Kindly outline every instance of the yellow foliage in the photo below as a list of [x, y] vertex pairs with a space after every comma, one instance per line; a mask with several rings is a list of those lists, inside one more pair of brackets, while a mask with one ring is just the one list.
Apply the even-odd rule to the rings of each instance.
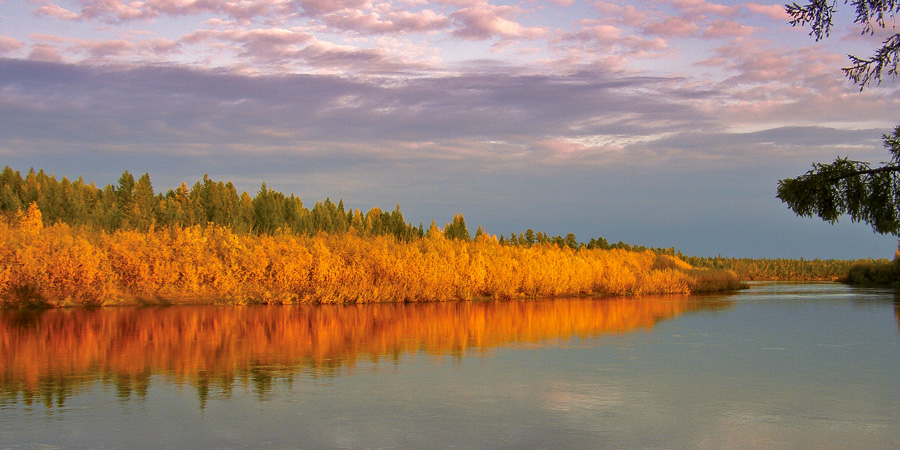
[[736, 289], [737, 279], [731, 272], [694, 269], [679, 259], [646, 251], [575, 249], [547, 244], [524, 247], [501, 245], [495, 238], [482, 236], [472, 242], [447, 238], [434, 227], [425, 237], [407, 242], [387, 236], [361, 237], [354, 233], [321, 234], [311, 237], [283, 233], [272, 236], [239, 235], [222, 226], [152, 229], [146, 232], [120, 231], [109, 234], [60, 225], [40, 227], [40, 213], [36, 206], [13, 223], [0, 225], [0, 299], [11, 305], [35, 302], [51, 305], [106, 304], [120, 302], [187, 303], [307, 303], [429, 302], [487, 298], [502, 299], [584, 295], [629, 295], [687, 293], [715, 289]]
[[26, 212], [18, 211], [17, 213], [17, 217], [19, 224], [19, 228], [24, 235], [29, 236], [34, 236], [39, 233], [43, 226], [42, 215], [38, 207], [36, 202], [32, 202], [29, 206]]

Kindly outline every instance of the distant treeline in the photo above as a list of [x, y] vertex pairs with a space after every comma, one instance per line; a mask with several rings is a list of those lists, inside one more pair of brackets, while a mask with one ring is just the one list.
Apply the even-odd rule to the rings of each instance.
[[606, 250], [617, 249], [639, 252], [643, 252], [649, 250], [657, 253], [675, 256], [678, 255], [674, 248], [654, 248], [628, 244], [621, 241], [612, 244], [602, 237], [595, 238], [591, 238], [587, 243], [579, 242], [574, 234], [570, 233], [564, 237], [560, 236], [551, 236], [540, 231], [535, 232], [531, 229], [527, 229], [524, 233], [512, 233], [508, 238], [502, 234], [498, 237], [501, 244], [524, 246], [551, 244], [561, 247], [566, 246], [575, 249], [581, 248]]
[[[320, 232], [331, 233], [352, 232], [361, 236], [375, 236], [390, 235], [404, 241], [424, 237], [428, 229], [420, 222], [417, 226], [406, 222], [398, 204], [390, 213], [375, 206], [365, 213], [345, 207], [342, 199], [336, 204], [329, 199], [317, 202], [309, 210], [299, 197], [275, 191], [263, 183], [255, 196], [237, 190], [231, 182], [214, 181], [207, 176], [190, 187], [185, 183], [164, 193], [156, 193], [148, 173], [136, 178], [126, 170], [115, 185], [109, 184], [102, 188], [86, 182], [80, 177], [74, 181], [32, 169], [24, 176], [7, 166], [0, 174], [0, 211], [9, 215], [26, 210], [31, 203], [37, 203], [45, 226], [61, 223], [109, 232], [124, 230], [148, 231], [152, 228], [207, 226], [211, 225], [228, 227], [234, 233], [264, 235], [278, 232], [311, 236]], [[602, 238], [592, 238], [587, 243], [579, 242], [574, 234], [553, 236], [529, 229], [524, 232], [499, 236], [499, 242], [506, 245], [525, 246], [552, 244], [561, 247], [609, 250], [616, 249], [642, 252], [648, 250], [675, 255], [673, 249], [659, 249], [636, 246], [621, 242], [611, 244]], [[445, 237], [465, 241], [476, 239], [486, 232], [480, 227], [471, 235], [462, 215], [458, 214], [441, 229]]]
[[676, 253], [675, 255], [697, 268], [723, 269], [733, 271], [741, 280], [764, 280], [827, 281], [847, 280], [849, 274], [854, 267], [877, 263], [888, 263], [888, 260], [850, 260], [824, 259], [772, 259], [758, 258], [708, 257], [686, 256]]
[[206, 176], [189, 188], [185, 183], [164, 193], [155, 193], [148, 173], [136, 179], [126, 170], [115, 184], [99, 188], [93, 182], [87, 183], [80, 177], [74, 182], [65, 177], [59, 179], [42, 171], [30, 170], [25, 177], [7, 166], [0, 175], [0, 211], [11, 213], [25, 210], [33, 201], [40, 208], [45, 226], [60, 223], [110, 232], [121, 230], [147, 231], [152, 228], [204, 226], [212, 225], [227, 227], [237, 233], [270, 234], [280, 231], [297, 234], [313, 235], [319, 232], [333, 233], [353, 230], [362, 235], [392, 235], [403, 241], [424, 236], [425, 230], [420, 222], [417, 227], [405, 221], [399, 207], [390, 212], [375, 207], [366, 212], [345, 209], [342, 200], [335, 204], [329, 199], [315, 203], [311, 209], [306, 208], [299, 197], [274, 191], [263, 183], [255, 198], [245, 192], [239, 193], [231, 182], [215, 181]]

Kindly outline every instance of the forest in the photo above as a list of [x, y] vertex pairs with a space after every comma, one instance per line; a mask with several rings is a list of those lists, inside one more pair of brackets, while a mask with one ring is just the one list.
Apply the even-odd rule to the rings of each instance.
[[324, 303], [407, 302], [593, 295], [681, 294], [738, 288], [741, 284], [730, 270], [694, 269], [679, 258], [650, 250], [575, 243], [574, 238], [551, 238], [529, 231], [502, 241], [479, 228], [472, 238], [460, 213], [441, 230], [433, 221], [428, 229], [405, 222], [398, 206], [390, 213], [374, 208], [364, 214], [327, 200], [307, 209], [297, 196], [280, 194], [263, 185], [255, 197], [238, 193], [231, 183], [216, 182], [206, 177], [188, 190], [186, 184], [162, 194], [155, 194], [147, 174], [136, 180], [126, 171], [115, 186], [97, 187], [80, 179], [73, 182], [32, 170], [24, 177], [7, 167], [0, 176], [0, 298], [6, 306], [31, 305], [58, 306], [81, 305], [200, 303]]
[[424, 229], [405, 222], [399, 208], [389, 212], [374, 208], [364, 214], [357, 210], [345, 210], [342, 200], [335, 204], [329, 199], [317, 203], [310, 209], [305, 207], [301, 199], [293, 195], [288, 196], [270, 189], [264, 182], [254, 198], [245, 192], [239, 193], [231, 182], [214, 181], [206, 176], [189, 188], [185, 183], [164, 193], [155, 193], [148, 173], [136, 179], [126, 170], [115, 184], [99, 188], [92, 182], [86, 184], [82, 178], [72, 181], [65, 177], [60, 180], [41, 171], [30, 170], [25, 177], [7, 166], [0, 175], [0, 211], [9, 215], [25, 209], [32, 203], [38, 204], [45, 226], [59, 223], [107, 232], [126, 230], [147, 231], [153, 228], [202, 226], [224, 226], [236, 233], [269, 234], [279, 231], [310, 236], [322, 231], [332, 233], [352, 230], [361, 235], [392, 235], [404, 241], [424, 236]]
[[887, 260], [858, 260], [818, 259], [760, 258], [710, 257], [682, 256], [683, 260], [695, 267], [727, 270], [735, 272], [742, 280], [751, 281], [846, 281], [849, 273], [856, 267], [877, 262], [887, 262]]

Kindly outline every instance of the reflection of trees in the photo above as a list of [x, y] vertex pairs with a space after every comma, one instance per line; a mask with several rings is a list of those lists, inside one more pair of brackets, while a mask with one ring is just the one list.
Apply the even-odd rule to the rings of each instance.
[[895, 318], [898, 323], [898, 326], [900, 326], [900, 299], [895, 299], [894, 304], [894, 310]]
[[687, 297], [582, 299], [500, 302], [464, 302], [423, 304], [321, 305], [218, 307], [127, 308], [0, 312], [0, 402], [41, 402], [51, 407], [98, 381], [115, 389], [120, 397], [145, 396], [152, 376], [163, 375], [178, 383], [194, 384], [203, 402], [212, 388], [227, 395], [236, 381], [251, 386], [264, 397], [278, 379], [292, 379], [305, 372], [313, 376], [333, 376], [360, 361], [398, 360], [403, 354], [421, 352], [438, 355], [459, 355], [469, 351], [481, 351], [512, 343], [532, 343], [550, 339], [582, 338], [653, 327], [656, 322], [711, 304]]

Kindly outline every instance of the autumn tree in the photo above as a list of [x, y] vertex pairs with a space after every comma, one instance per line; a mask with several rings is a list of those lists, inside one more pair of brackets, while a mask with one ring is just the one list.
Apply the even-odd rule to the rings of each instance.
[[269, 234], [274, 232], [283, 226], [283, 222], [282, 205], [284, 196], [267, 187], [263, 182], [257, 195], [253, 200], [253, 230], [259, 233]]
[[20, 173], [6, 166], [0, 174], [0, 211], [14, 212], [20, 210], [22, 206], [19, 193], [21, 189], [22, 181]]
[[445, 226], [444, 235], [449, 239], [456, 239], [466, 241], [471, 240], [471, 236], [467, 228], [462, 214], [458, 214], [454, 216], [453, 221]]
[[138, 180], [134, 185], [133, 205], [132, 214], [132, 225], [136, 228], [143, 231], [147, 230], [156, 223], [156, 207], [158, 200], [155, 196], [149, 174], [145, 173]]
[[[801, 216], [817, 216], [834, 224], [840, 216], [846, 214], [854, 221], [868, 223], [878, 233], [900, 235], [900, 125], [892, 133], [883, 135], [884, 146], [892, 158], [879, 166], [839, 157], [831, 164], [815, 163], [810, 171], [798, 177], [779, 181], [777, 195], [792, 211]], [[862, 90], [871, 85], [881, 83], [883, 73], [896, 78], [900, 56], [900, 34], [895, 33], [886, 39], [871, 57], [849, 56], [851, 65], [842, 69], [843, 73]], [[857, 12], [855, 22], [861, 26], [863, 34], [874, 35], [877, 30], [895, 30], [895, 18], [900, 12], [900, 0], [848, 0]], [[816, 41], [829, 36], [833, 23], [833, 16], [836, 11], [834, 1], [822, 0], [810, 0], [806, 5], [786, 4], [786, 11], [793, 19], [790, 23], [794, 26], [809, 26]]]

